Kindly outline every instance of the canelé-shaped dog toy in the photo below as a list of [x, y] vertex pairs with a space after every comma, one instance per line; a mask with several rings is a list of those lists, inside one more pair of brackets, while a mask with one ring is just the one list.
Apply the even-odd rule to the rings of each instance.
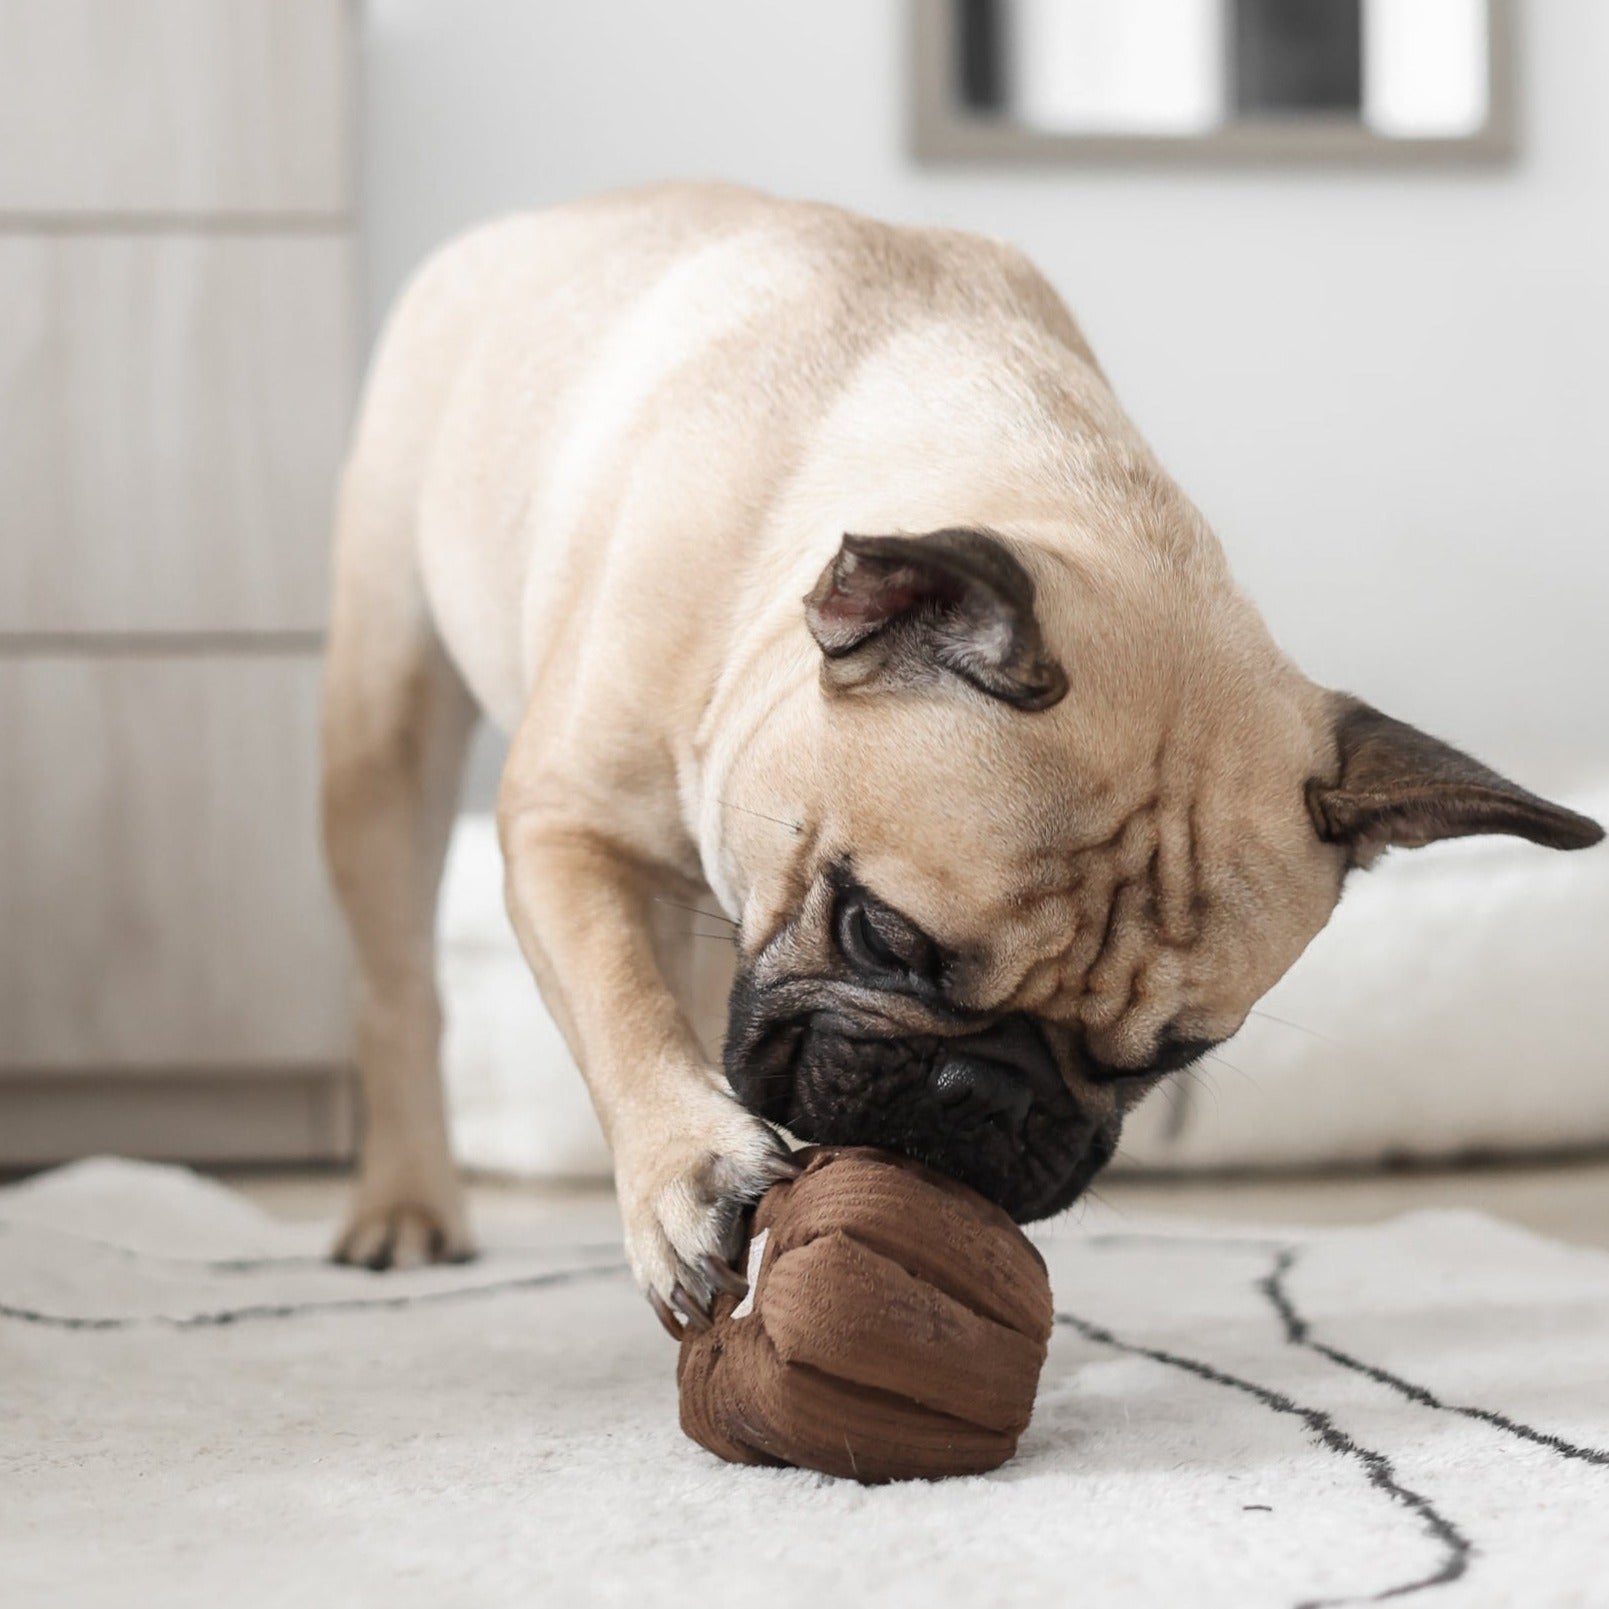
[[769, 1191], [754, 1211], [750, 1233], [750, 1294], [718, 1297], [710, 1330], [684, 1334], [678, 1368], [682, 1429], [708, 1449], [733, 1462], [800, 1466], [869, 1483], [983, 1472], [1007, 1462], [1028, 1424], [1052, 1325], [1051, 1293], [1043, 1259], [1006, 1213], [971, 1190], [914, 1162], [875, 1150], [825, 1148], [811, 1152], [800, 1176]]

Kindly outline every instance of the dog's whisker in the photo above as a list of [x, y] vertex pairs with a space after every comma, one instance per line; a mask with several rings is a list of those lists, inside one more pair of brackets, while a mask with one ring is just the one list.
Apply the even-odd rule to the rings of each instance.
[[739, 938], [736, 928], [721, 932], [710, 932], [688, 928], [680, 931], [678, 936], [702, 939], [714, 940], [737, 947]]
[[738, 922], [720, 912], [710, 911], [700, 907], [655, 895], [652, 901], [656, 903], [695, 914], [724, 923], [735, 929], [741, 926]]
[[1208, 1053], [1205, 1059], [1215, 1066], [1221, 1066], [1248, 1079], [1252, 1077], [1240, 1066], [1224, 1057], [1217, 1051]]
[[1163, 1137], [1170, 1141], [1179, 1139], [1189, 1125], [1194, 1105], [1193, 1095], [1197, 1086], [1189, 1080], [1181, 1078], [1176, 1080], [1167, 1080], [1164, 1086], [1167, 1102], [1167, 1111], [1163, 1125]]
[[1221, 1099], [1216, 1084], [1209, 1076], [1206, 1068], [1199, 1063], [1180, 1070], [1176, 1076], [1182, 1084], [1187, 1079], [1191, 1089], [1191, 1097], [1197, 1089], [1211, 1099], [1215, 1113], [1221, 1109]]
[[1244, 1078], [1259, 1094], [1263, 1093], [1261, 1083], [1243, 1068], [1223, 1057], [1218, 1052], [1211, 1052], [1208, 1058], [1213, 1064], [1222, 1066]]
[[755, 1090], [762, 1091], [775, 1087], [788, 1087], [791, 1083], [793, 1075], [791, 1069], [786, 1069], [776, 1072], [770, 1072], [757, 1075], [750, 1074], [748, 1078]]
[[1362, 1050], [1305, 1025], [1254, 1008], [1249, 1014], [1305, 1034], [1326, 1044], [1371, 1068], [1396, 1071], [1402, 1070], [1390, 1058], [1372, 1050]]
[[796, 836], [801, 834], [804, 829], [803, 823], [769, 814], [746, 806], [740, 805], [723, 797], [719, 801], [723, 807], [766, 820], [788, 829]]
[[1248, 1015], [1309, 1035], [1339, 1049], [1345, 1050], [1346, 1046], [1328, 1035], [1307, 1026], [1259, 1009], [1252, 1009]]

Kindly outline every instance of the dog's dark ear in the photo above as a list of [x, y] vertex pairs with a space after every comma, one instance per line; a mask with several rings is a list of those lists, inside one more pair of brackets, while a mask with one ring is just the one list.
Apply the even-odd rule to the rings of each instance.
[[805, 601], [808, 624], [824, 655], [828, 684], [843, 689], [932, 681], [936, 672], [948, 672], [1023, 710], [1042, 710], [1058, 702], [1067, 692], [1067, 675], [1046, 649], [1034, 611], [1035, 584], [1025, 568], [1000, 538], [981, 530], [958, 529], [917, 536], [846, 536]]
[[1352, 864], [1364, 867], [1390, 847], [1416, 847], [1444, 839], [1480, 834], [1510, 834], [1553, 849], [1584, 849], [1602, 840], [1604, 830], [1592, 820], [1533, 795], [1458, 750], [1353, 698], [1337, 699], [1336, 739], [1339, 752], [1339, 778], [1333, 782], [1314, 780], [1308, 784], [1308, 804], [1321, 838], [1347, 846]]

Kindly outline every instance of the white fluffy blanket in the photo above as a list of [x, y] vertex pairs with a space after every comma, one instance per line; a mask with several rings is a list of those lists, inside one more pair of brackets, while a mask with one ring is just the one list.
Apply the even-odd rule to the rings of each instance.
[[[1393, 857], [1351, 882], [1335, 918], [1233, 1042], [1141, 1108], [1129, 1124], [1121, 1161], [1151, 1167], [1258, 1167], [1527, 1152], [1609, 1142], [1609, 850], [1555, 856], [1521, 843], [1488, 840], [1454, 843]], [[442, 924], [444, 977], [449, 1007], [447, 1058], [460, 1153], [470, 1163], [491, 1169], [558, 1176], [604, 1175], [609, 1161], [580, 1079], [519, 958], [503, 909], [501, 869], [489, 820], [466, 816], [457, 833], [447, 874]], [[1569, 803], [1609, 821], [1609, 783], [1574, 794]]]
[[1245, 1608], [1400, 1600], [1440, 1608], [1603, 1604], [1609, 1572], [1609, 1257], [1559, 1246], [1475, 1215], [1418, 1215], [1364, 1231], [1210, 1233], [1086, 1220], [1043, 1237], [1060, 1316], [1035, 1418], [1016, 1461], [990, 1477], [868, 1490], [801, 1472], [729, 1468], [681, 1437], [675, 1423], [674, 1353], [623, 1273], [601, 1199], [550, 1214], [526, 1240], [470, 1266], [381, 1276], [323, 1265], [313, 1254], [329, 1227], [281, 1228], [218, 1186], [171, 1168], [92, 1161], [0, 1193], [0, 1601], [68, 1609], [218, 1609], [385, 1603], [389, 1609], [529, 1609], [529, 1605], [792, 1606], [1066, 1604], [1082, 1609]]

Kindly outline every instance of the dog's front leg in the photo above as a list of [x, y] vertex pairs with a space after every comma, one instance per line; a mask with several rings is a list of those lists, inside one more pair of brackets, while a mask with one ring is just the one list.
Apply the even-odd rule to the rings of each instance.
[[656, 875], [593, 830], [553, 816], [548, 810], [504, 805], [500, 816], [510, 913], [525, 956], [580, 1065], [613, 1152], [627, 1250], [635, 1277], [672, 1333], [671, 1312], [699, 1327], [718, 1288], [731, 1287], [743, 1208], [794, 1170], [786, 1148], [772, 1129], [738, 1105], [707, 1061], [659, 966], [652, 938], [650, 910]]

